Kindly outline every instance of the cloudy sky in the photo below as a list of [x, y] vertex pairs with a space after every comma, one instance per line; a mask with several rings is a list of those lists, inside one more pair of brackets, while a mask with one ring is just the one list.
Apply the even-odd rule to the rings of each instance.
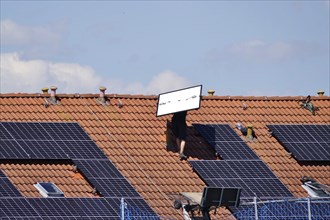
[[108, 87], [107, 93], [136, 94], [155, 94], [176, 89], [202, 84], [204, 95], [209, 88], [216, 90], [216, 95], [275, 96], [316, 95], [317, 90], [323, 90], [329, 96], [330, 86], [330, 72], [329, 68], [330, 52], [329, 42], [330, 36], [330, 5], [328, 0], [284, 1], [77, 1], [17, 1], [1, 0], [1, 42], [1, 84], [0, 93], [20, 92], [38, 93], [42, 87], [56, 85], [59, 93], [98, 93], [98, 86]]

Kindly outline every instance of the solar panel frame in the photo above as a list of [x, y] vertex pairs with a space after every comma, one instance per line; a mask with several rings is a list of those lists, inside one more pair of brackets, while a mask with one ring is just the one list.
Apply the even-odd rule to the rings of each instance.
[[0, 169], [0, 178], [7, 178], [7, 177], [4, 172]]

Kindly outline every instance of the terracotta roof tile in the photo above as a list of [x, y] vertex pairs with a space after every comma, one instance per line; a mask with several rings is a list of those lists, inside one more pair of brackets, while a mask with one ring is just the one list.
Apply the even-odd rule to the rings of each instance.
[[[98, 95], [88, 94], [71, 95], [59, 94], [61, 105], [44, 107], [44, 96], [39, 94], [0, 94], [1, 121], [67, 121], [78, 122], [145, 199], [158, 214], [165, 217], [178, 219], [181, 213], [171, 207], [173, 202], [163, 196], [169, 194], [176, 194], [182, 191], [201, 191], [205, 184], [185, 161], [179, 161], [177, 152], [166, 147], [166, 121], [172, 119], [170, 115], [157, 118], [155, 114], [157, 101], [155, 96], [138, 96], [106, 94], [110, 102], [110, 106], [102, 106], [96, 102]], [[202, 98], [201, 109], [188, 112], [187, 120], [188, 125], [195, 123], [228, 123], [233, 129], [238, 121], [247, 124], [252, 123], [259, 140], [255, 142], [246, 142], [289, 188], [294, 195], [299, 197], [308, 195], [301, 186], [300, 179], [302, 175], [309, 175], [324, 184], [330, 185], [330, 165], [302, 165], [289, 155], [283, 147], [274, 137], [270, 136], [266, 125], [279, 123], [288, 124], [300, 123], [307, 124], [330, 124], [330, 97], [312, 97], [313, 104], [320, 108], [314, 116], [308, 111], [300, 107], [298, 101], [305, 97], [243, 97], [216, 96]], [[52, 180], [64, 191], [66, 196], [71, 197], [79, 196], [94, 197], [91, 186], [78, 174], [72, 173], [72, 164], [55, 164], [51, 162], [47, 164], [36, 163], [32, 164], [2, 163], [0, 167], [10, 179], [25, 196], [30, 197], [40, 196], [32, 184], [36, 181]], [[214, 159], [214, 151], [192, 127], [187, 141], [186, 152], [192, 159]], [[229, 211], [222, 208], [219, 215], [228, 215]], [[123, 104], [122, 109], [117, 106], [119, 99]], [[244, 104], [248, 108], [243, 110]], [[244, 139], [236, 129], [234, 130]]]

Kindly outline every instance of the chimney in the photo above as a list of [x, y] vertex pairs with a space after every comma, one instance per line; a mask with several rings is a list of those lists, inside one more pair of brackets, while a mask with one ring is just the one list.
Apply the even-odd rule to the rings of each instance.
[[321, 90], [317, 92], [318, 96], [324, 96], [324, 93], [326, 93], [322, 90]]
[[56, 93], [57, 87], [56, 86], [52, 86], [50, 87], [51, 91], [51, 95], [50, 100], [55, 103], [56, 103]]
[[109, 105], [109, 101], [108, 103], [107, 99], [105, 95], [105, 92], [107, 88], [103, 86], [101, 86], [100, 88], [99, 86], [100, 94], [98, 98], [97, 97], [97, 102], [103, 105]]
[[215, 90], [208, 90], [208, 96], [214, 96]]
[[42, 90], [43, 94], [48, 94], [49, 88], [48, 87], [44, 87], [40, 90]]
[[253, 138], [253, 126], [254, 125], [250, 124], [247, 126], [247, 137], [246, 135], [247, 139], [252, 140]]

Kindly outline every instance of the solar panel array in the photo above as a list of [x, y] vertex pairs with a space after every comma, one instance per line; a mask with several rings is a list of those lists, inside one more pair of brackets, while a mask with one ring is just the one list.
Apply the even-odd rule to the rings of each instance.
[[330, 125], [307, 125], [298, 124], [294, 125], [267, 125], [267, 126], [275, 137], [279, 140], [288, 151], [292, 153], [295, 158], [299, 161], [330, 161]]
[[222, 159], [226, 160], [239, 159], [259, 159], [257, 155], [247, 145], [235, 132], [228, 124], [193, 124], [194, 128], [198, 131], [209, 144], [215, 148], [216, 152], [220, 155]]
[[208, 160], [188, 161], [193, 168], [206, 183], [208, 186], [227, 187], [242, 187], [241, 196], [248, 198], [256, 196], [266, 198], [275, 198], [292, 197], [292, 195], [286, 187], [273, 173], [268, 167], [235, 132], [228, 124], [195, 124], [193, 125], [210, 145], [219, 153], [223, 160]]
[[1, 122], [0, 125], [1, 136], [2, 138], [0, 143], [3, 147], [0, 152], [0, 159], [107, 159], [107, 158], [100, 149], [89, 137], [83, 129], [76, 123], [54, 123], [20, 122], [21, 123], [13, 122]]
[[286, 187], [282, 184], [268, 167], [260, 160], [198, 160], [194, 161], [189, 161], [192, 167], [209, 186], [226, 187], [242, 187], [241, 196], [246, 198], [256, 196], [266, 198], [293, 197], [292, 195]]
[[82, 173], [104, 198], [23, 198], [19, 192], [0, 169], [0, 213], [1, 219], [92, 219], [118, 219], [119, 214], [120, 198], [125, 198], [131, 204], [138, 207], [143, 212], [150, 213], [149, 216], [155, 217], [155, 213], [141, 197], [127, 180], [89, 137], [85, 131], [76, 123], [51, 123], [25, 122], [21, 123], [13, 122], [1, 122], [0, 125], [0, 159], [72, 159]]
[[114, 197], [123, 198], [121, 197], [130, 198], [139, 197], [139, 195], [127, 180], [126, 180], [112, 163], [111, 161], [107, 160], [73, 160], [74, 164], [81, 170], [91, 183], [104, 197]]

